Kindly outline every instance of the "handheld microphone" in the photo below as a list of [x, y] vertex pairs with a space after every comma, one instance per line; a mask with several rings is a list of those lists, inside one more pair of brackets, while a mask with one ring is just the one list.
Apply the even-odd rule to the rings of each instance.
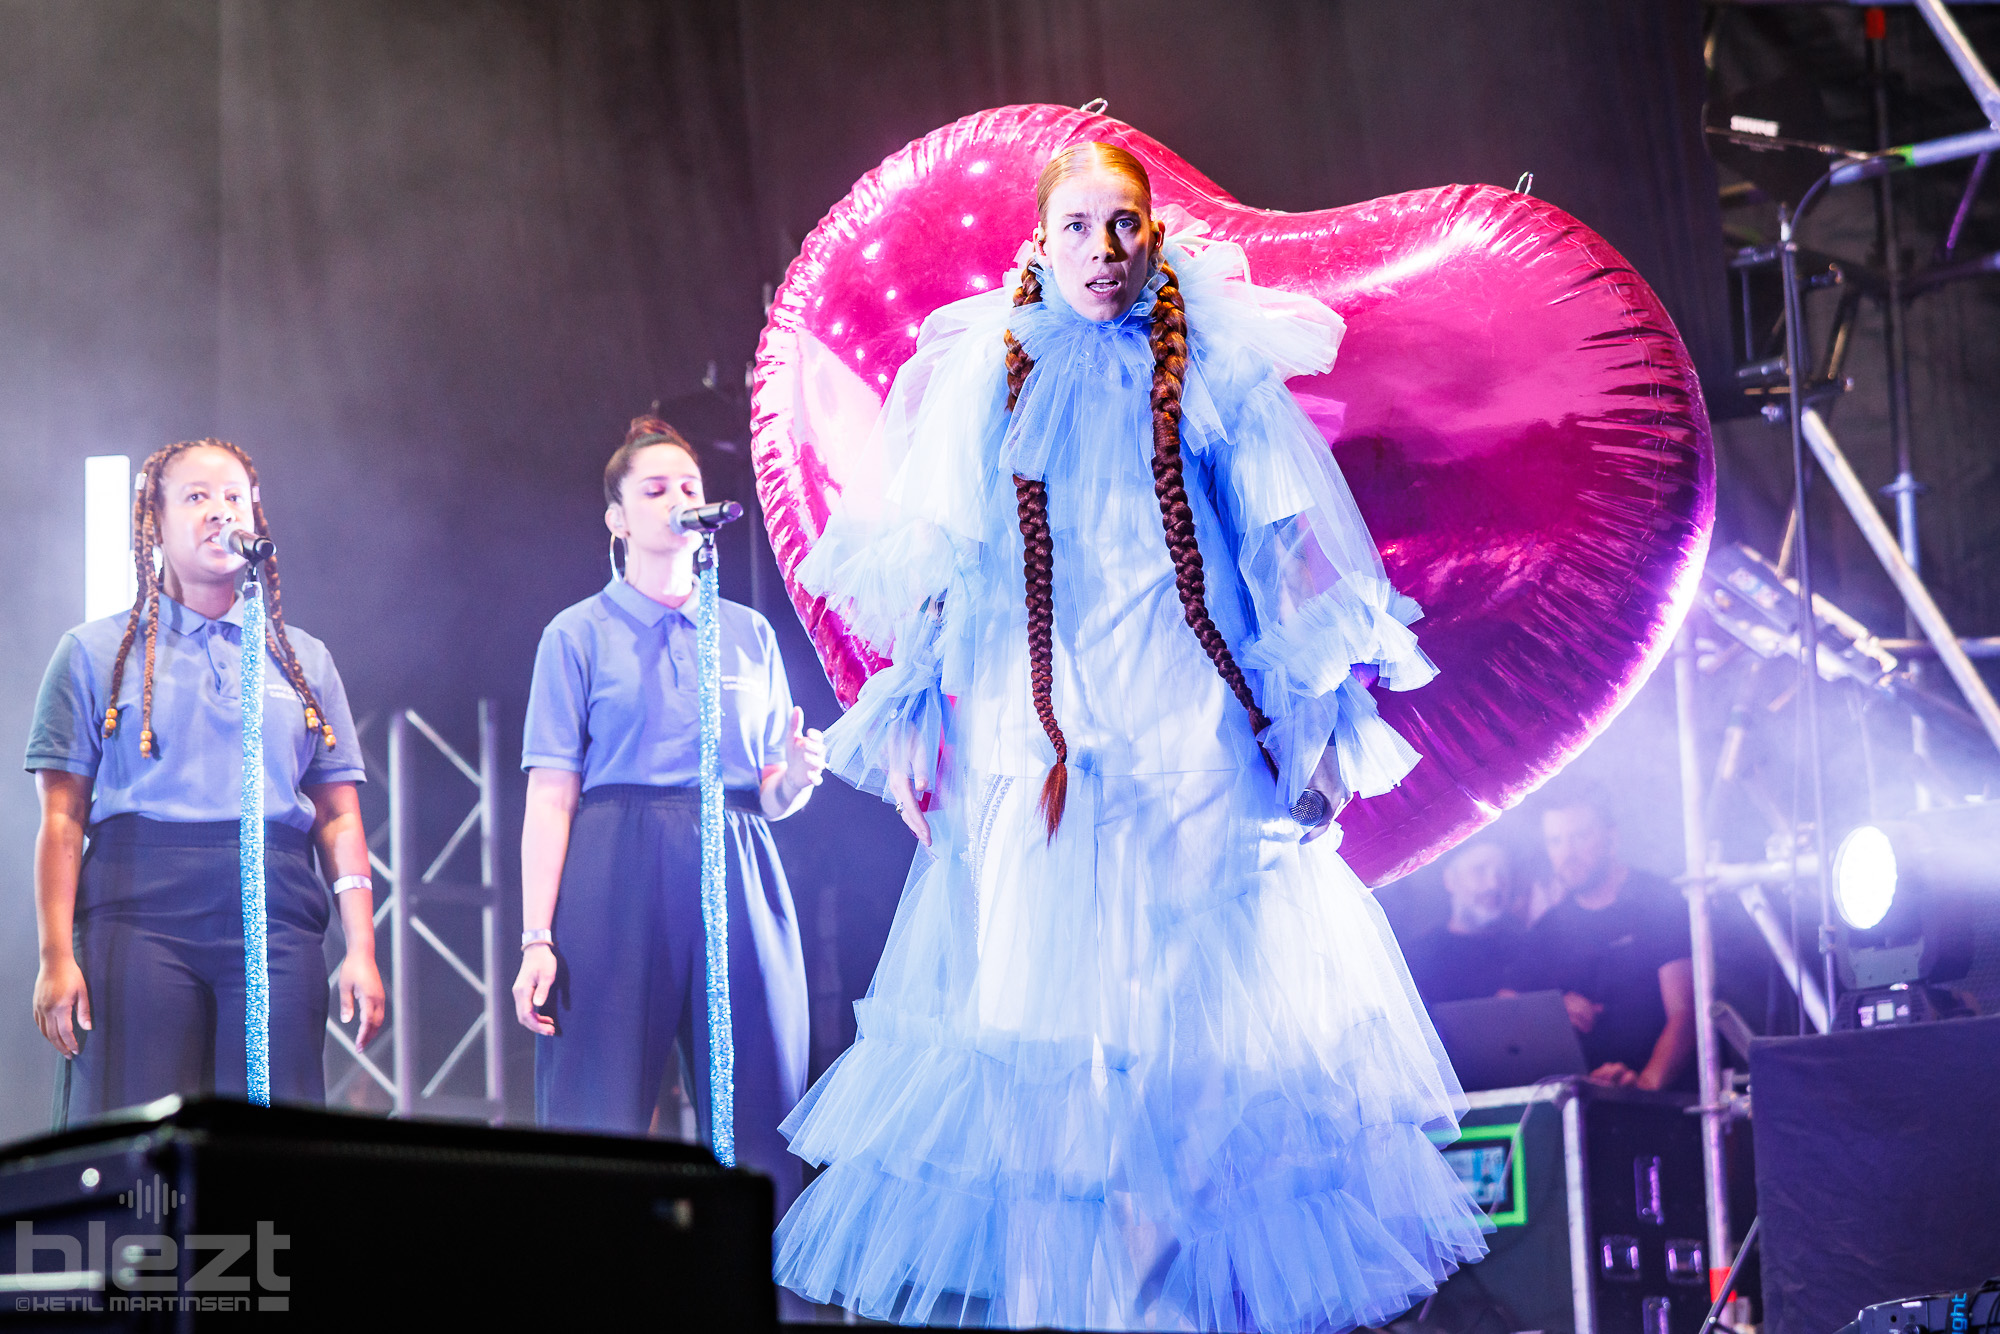
[[269, 538], [237, 525], [223, 529], [220, 539], [225, 547], [250, 563], [257, 564], [271, 559], [275, 554], [275, 545]]
[[1326, 819], [1331, 809], [1331, 804], [1325, 795], [1315, 789], [1306, 788], [1289, 810], [1289, 814], [1299, 824], [1308, 830], [1316, 827]]
[[733, 501], [723, 501], [700, 506], [684, 507], [675, 511], [671, 522], [675, 529], [683, 533], [709, 533], [741, 518], [744, 511], [741, 505]]

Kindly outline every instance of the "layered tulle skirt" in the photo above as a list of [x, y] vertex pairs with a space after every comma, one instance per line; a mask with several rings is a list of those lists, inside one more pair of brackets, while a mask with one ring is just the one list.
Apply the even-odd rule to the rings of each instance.
[[795, 1154], [825, 1167], [778, 1228], [778, 1281], [810, 1298], [900, 1322], [1102, 1329], [1335, 1330], [1388, 1319], [1428, 1293], [1454, 1266], [1484, 1254], [1483, 1219], [1425, 1132], [1448, 1138], [1463, 1102], [1378, 907], [1326, 838], [1302, 847], [1263, 769], [1137, 775], [1071, 774], [1067, 815], [1052, 841], [1037, 807], [1039, 778], [950, 772], [932, 812], [933, 849], [919, 853], [872, 989], [857, 1007], [857, 1039], [784, 1124]]

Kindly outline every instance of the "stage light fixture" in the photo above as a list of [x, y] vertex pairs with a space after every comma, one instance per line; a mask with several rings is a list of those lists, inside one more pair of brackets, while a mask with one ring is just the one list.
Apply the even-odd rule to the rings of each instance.
[[1845, 994], [1840, 1009], [1844, 1021], [1858, 1024], [1901, 1023], [1949, 1012], [1950, 998], [1929, 988], [1963, 977], [1971, 966], [1975, 909], [1982, 896], [2000, 897], [2000, 807], [1999, 801], [1926, 811], [1898, 820], [1872, 822], [1849, 831], [1835, 853], [1833, 873], [1834, 902], [1843, 925], [1836, 951]]
[[1866, 931], [1879, 925], [1895, 901], [1898, 883], [1898, 865], [1892, 840], [1880, 827], [1865, 824], [1849, 833], [1836, 851], [1833, 871], [1835, 901], [1839, 914], [1851, 929]]

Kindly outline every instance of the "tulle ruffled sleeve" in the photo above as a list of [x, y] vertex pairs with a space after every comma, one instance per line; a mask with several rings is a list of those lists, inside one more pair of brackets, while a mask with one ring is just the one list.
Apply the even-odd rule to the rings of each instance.
[[1218, 478], [1254, 622], [1239, 659], [1260, 675], [1260, 701], [1272, 724], [1262, 739], [1278, 768], [1284, 802], [1296, 801], [1330, 745], [1336, 751], [1341, 778], [1356, 796], [1374, 796], [1393, 788], [1421, 757], [1379, 714], [1365, 676], [1386, 689], [1407, 690], [1425, 685], [1437, 672], [1410, 629], [1422, 610], [1389, 584], [1375, 545], [1323, 436], [1283, 384], [1290, 376], [1321, 373], [1331, 366], [1344, 327], [1338, 315], [1310, 297], [1253, 287], [1236, 247], [1212, 244], [1179, 262], [1190, 330], [1191, 366], [1184, 393], [1184, 440]]
[[920, 790], [935, 789], [938, 758], [945, 725], [946, 699], [941, 685], [938, 646], [941, 611], [934, 603], [908, 619], [898, 632], [896, 660], [866, 681], [854, 705], [825, 732], [828, 769], [859, 789], [894, 801], [887, 785], [890, 774], [898, 772], [913, 774]]
[[1006, 288], [943, 307], [925, 320], [916, 351], [899, 372], [865, 450], [889, 470], [890, 483], [877, 495], [862, 487], [842, 496], [820, 537], [794, 571], [801, 586], [818, 595], [859, 635], [893, 662], [868, 680], [852, 708], [826, 732], [830, 769], [858, 787], [892, 800], [885, 787], [887, 774], [899, 768], [933, 784], [946, 707], [941, 668], [943, 645], [970, 602], [967, 575], [978, 567], [992, 469], [981, 465], [995, 450], [1005, 414], [1004, 332], [1011, 305]]

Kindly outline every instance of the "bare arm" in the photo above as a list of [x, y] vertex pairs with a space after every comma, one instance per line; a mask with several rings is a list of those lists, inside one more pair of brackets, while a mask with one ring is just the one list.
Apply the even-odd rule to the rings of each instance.
[[34, 855], [37, 929], [40, 961], [32, 1002], [33, 1016], [44, 1037], [67, 1058], [81, 1050], [77, 1031], [92, 1028], [89, 999], [82, 972], [74, 957], [74, 918], [79, 875], [94, 779], [58, 770], [42, 770], [35, 773], [41, 810]]
[[1684, 1068], [1695, 1047], [1694, 1000], [1691, 959], [1677, 959], [1662, 965], [1657, 972], [1667, 1019], [1647, 1065], [1638, 1075], [1637, 1083], [1640, 1088], [1658, 1090], [1671, 1084]]
[[[581, 773], [535, 766], [529, 770], [521, 849], [522, 865], [523, 928], [529, 932], [551, 928], [572, 824], [581, 796]], [[524, 949], [521, 966], [513, 989], [518, 1021], [534, 1033], [553, 1036], [554, 1022], [535, 1012], [544, 1003], [557, 972], [553, 947], [537, 945]]]
[[[336, 981], [342, 1022], [350, 1022], [359, 1014], [360, 1023], [355, 1046], [364, 1049], [384, 1024], [386, 1000], [376, 960], [372, 889], [356, 886], [334, 896], [347, 949]], [[370, 860], [356, 786], [351, 782], [308, 784], [302, 790], [314, 806], [313, 836], [322, 862], [335, 881], [351, 876], [370, 876]]]

